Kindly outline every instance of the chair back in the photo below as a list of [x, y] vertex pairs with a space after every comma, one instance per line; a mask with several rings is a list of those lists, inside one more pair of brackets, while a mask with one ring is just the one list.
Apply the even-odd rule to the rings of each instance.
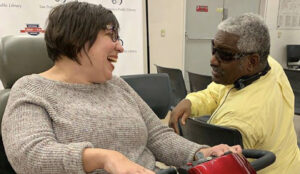
[[295, 96], [295, 114], [300, 115], [300, 70], [294, 70], [288, 69], [284, 69], [285, 72], [289, 81]]
[[[34, 73], [39, 73], [44, 71], [48, 69], [53, 65], [52, 61], [48, 57], [45, 42], [43, 37], [29, 36], [25, 36], [6, 36], [1, 38], [0, 47], [0, 79], [5, 89], [0, 91], [0, 124], [2, 121], [3, 113], [4, 113], [7, 102], [9, 95], [10, 89], [17, 80], [23, 76]], [[1, 135], [0, 142], [0, 174], [13, 174], [15, 173], [10, 165], [8, 161], [5, 153]]]
[[185, 125], [180, 125], [182, 133], [182, 136], [191, 141], [195, 142], [199, 144], [206, 144], [212, 146], [220, 144], [227, 144], [231, 146], [236, 145], [241, 145], [242, 148], [243, 146], [241, 133], [238, 130], [226, 127], [209, 124], [196, 118], [188, 118]]
[[52, 61], [48, 58], [45, 41], [43, 37], [29, 36], [25, 36], [22, 35], [18, 36], [6, 36], [1, 39], [0, 50], [0, 78], [3, 84], [4, 88], [11, 88], [15, 81], [21, 77], [25, 75], [42, 72], [48, 69], [53, 65]]
[[[0, 133], [0, 173], [3, 174], [15, 174], [15, 173], [10, 164], [8, 161], [7, 156], [6, 156], [2, 140], [2, 136]], [[10, 89], [3, 89], [5, 90], [0, 90], [0, 131], [1, 129], [1, 124], [3, 115], [7, 102], [9, 95]]]
[[139, 75], [133, 75], [121, 76], [140, 96], [148, 105], [155, 113], [160, 119], [164, 119], [168, 112], [170, 107], [171, 101], [171, 91], [170, 82], [169, 78], [167, 74], [141, 74]]
[[161, 66], [155, 65], [158, 73], [167, 73], [170, 79], [172, 91], [172, 102], [171, 104], [173, 107], [177, 105], [180, 101], [186, 97], [187, 93], [187, 92], [183, 76], [182, 71], [179, 69], [163, 67]]
[[188, 72], [189, 81], [190, 85], [190, 90], [191, 92], [195, 92], [206, 89], [208, 85], [212, 82], [212, 77], [207, 75], [198, 74], [190, 72]]

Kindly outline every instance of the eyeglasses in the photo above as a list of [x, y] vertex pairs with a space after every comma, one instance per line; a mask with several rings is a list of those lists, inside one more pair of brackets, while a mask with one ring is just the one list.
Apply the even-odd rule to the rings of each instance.
[[119, 41], [122, 46], [123, 46], [123, 42], [120, 38], [118, 32], [117, 28], [116, 30], [115, 27], [111, 25], [107, 25], [106, 28], [107, 31], [109, 31], [109, 35], [111, 38], [113, 42], [115, 42]]
[[239, 59], [247, 55], [254, 54], [252, 53], [233, 53], [226, 51], [216, 48], [215, 49], [214, 40], [212, 40], [211, 43], [212, 55], [214, 55], [219, 61], [224, 62], [231, 62], [231, 61]]

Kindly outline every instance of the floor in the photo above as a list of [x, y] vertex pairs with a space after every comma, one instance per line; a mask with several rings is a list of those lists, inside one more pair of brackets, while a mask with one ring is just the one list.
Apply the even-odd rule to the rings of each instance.
[[170, 118], [170, 113], [172, 112], [169, 111], [166, 117], [164, 117], [166, 118], [161, 120], [163, 124], [169, 125], [168, 124], [168, 122]]

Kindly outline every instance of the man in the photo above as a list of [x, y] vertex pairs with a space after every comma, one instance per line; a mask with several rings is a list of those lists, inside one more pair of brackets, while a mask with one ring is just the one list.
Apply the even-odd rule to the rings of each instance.
[[259, 149], [271, 151], [277, 156], [276, 161], [270, 166], [257, 173], [264, 174], [268, 173], [277, 174], [300, 174], [300, 155], [293, 123], [294, 111], [294, 96], [291, 87], [285, 74], [279, 63], [269, 56], [270, 44], [270, 38], [267, 26], [259, 16], [252, 14], [245, 14], [240, 16], [228, 19], [219, 24], [218, 30], [212, 43], [212, 57], [210, 63], [212, 70], [212, 78], [213, 82], [204, 90], [190, 94], [175, 107], [171, 114], [170, 125], [178, 133], [177, 123], [179, 118], [182, 118], [182, 124], [190, 116], [196, 116], [211, 115], [209, 123], [238, 129], [242, 135], [244, 147], [247, 149]]

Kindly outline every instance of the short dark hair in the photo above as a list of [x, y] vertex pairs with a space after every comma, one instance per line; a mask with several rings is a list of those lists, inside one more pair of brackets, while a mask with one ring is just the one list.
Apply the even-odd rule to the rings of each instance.
[[89, 46], [88, 49], [93, 45], [96, 39], [99, 32], [106, 29], [108, 25], [112, 25], [114, 29], [117, 33], [119, 29], [119, 24], [115, 16], [112, 11], [105, 8], [101, 5], [97, 5], [84, 2], [73, 1], [55, 7], [51, 11], [48, 17], [47, 26], [45, 33], [45, 38], [47, 49], [48, 55], [54, 62], [61, 58], [59, 56], [66, 56], [71, 59], [79, 63], [77, 55], [83, 48], [86, 53], [85, 45], [87, 42]]

